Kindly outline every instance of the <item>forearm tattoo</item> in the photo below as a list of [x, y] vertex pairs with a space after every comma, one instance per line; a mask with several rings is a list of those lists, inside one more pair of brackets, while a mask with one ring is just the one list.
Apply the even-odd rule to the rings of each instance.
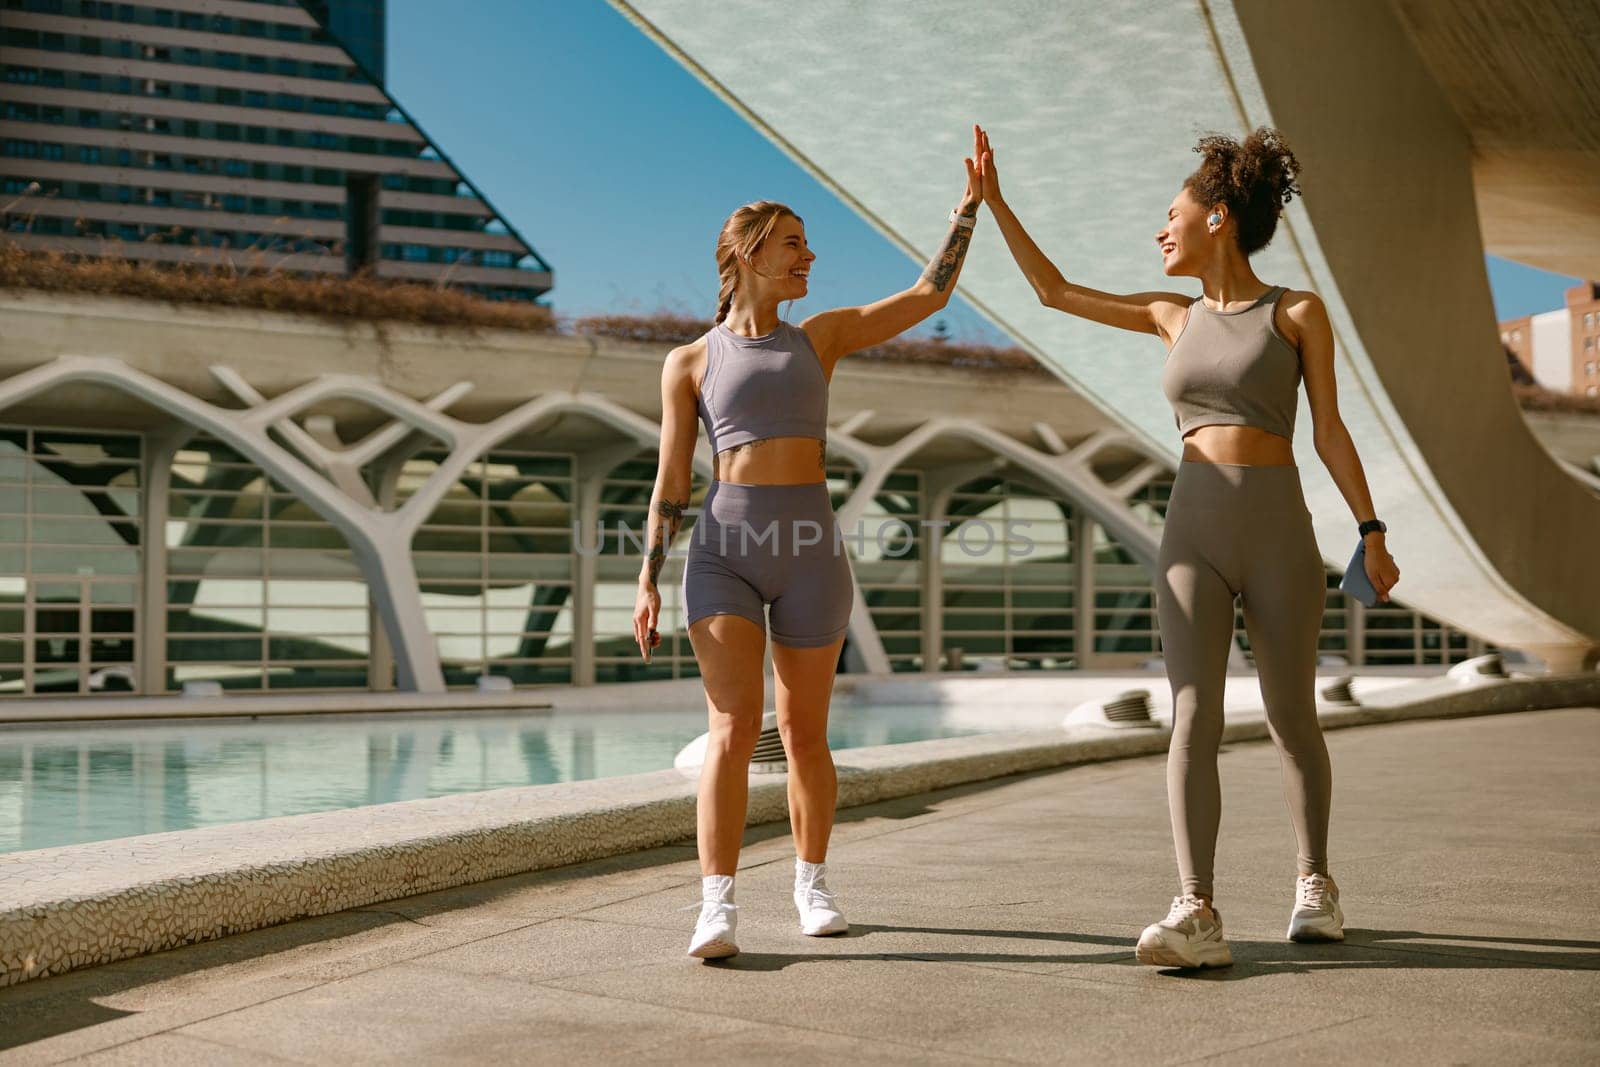
[[971, 240], [972, 230], [953, 223], [941, 247], [922, 274], [922, 280], [931, 284], [939, 292], [945, 291], [961, 266]]
[[690, 502], [662, 500], [657, 503], [656, 510], [661, 519], [655, 529], [655, 535], [647, 556], [648, 582], [652, 588], [656, 587], [660, 572], [665, 563], [668, 547], [675, 538], [681, 526], [684, 512]]

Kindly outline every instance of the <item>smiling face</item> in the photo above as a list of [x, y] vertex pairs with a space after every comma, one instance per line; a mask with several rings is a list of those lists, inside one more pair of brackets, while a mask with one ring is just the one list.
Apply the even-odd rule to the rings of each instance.
[[1214, 235], [1208, 231], [1207, 209], [1194, 198], [1186, 186], [1172, 202], [1168, 210], [1167, 223], [1155, 236], [1162, 258], [1163, 272], [1169, 276], [1196, 276], [1211, 253], [1214, 242], [1222, 236], [1222, 230]]
[[804, 298], [807, 293], [810, 268], [817, 256], [807, 246], [803, 221], [795, 216], [786, 214], [777, 219], [772, 231], [740, 272], [747, 277], [741, 284], [782, 302]]

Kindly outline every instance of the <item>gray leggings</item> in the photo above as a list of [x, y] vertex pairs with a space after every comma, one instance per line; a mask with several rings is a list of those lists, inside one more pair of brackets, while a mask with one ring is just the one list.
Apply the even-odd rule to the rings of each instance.
[[1173, 734], [1168, 759], [1169, 807], [1184, 892], [1210, 896], [1221, 805], [1217, 760], [1223, 729], [1223, 688], [1234, 625], [1234, 598], [1240, 597], [1272, 739], [1278, 748], [1287, 800], [1298, 844], [1300, 871], [1328, 874], [1326, 851], [1331, 793], [1331, 770], [1315, 707], [1314, 680], [1318, 638], [1326, 596], [1325, 570], [1295, 467], [1182, 462], [1173, 488], [1159, 552], [1158, 609], [1165, 660], [1174, 702]]
[[775, 643], [796, 648], [824, 647], [841, 639], [847, 631], [854, 593], [847, 553], [840, 536], [826, 483], [756, 485], [713, 482], [692, 532], [683, 585], [687, 624], [718, 614], [736, 614], [765, 629], [764, 605], [770, 604], [771, 637]]

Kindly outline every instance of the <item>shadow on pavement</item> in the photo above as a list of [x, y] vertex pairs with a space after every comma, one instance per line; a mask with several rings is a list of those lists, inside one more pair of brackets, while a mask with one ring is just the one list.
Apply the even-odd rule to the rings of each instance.
[[[1159, 975], [1200, 980], [1223, 981], [1344, 969], [1507, 969], [1600, 970], [1600, 942], [1395, 930], [1351, 930], [1344, 943], [1304, 944], [1275, 940], [1229, 940], [1236, 961], [1232, 967], [1194, 970], [1154, 969]], [[869, 960], [895, 960], [976, 964], [1098, 964], [1135, 966], [1132, 937], [1055, 931], [855, 925], [841, 941], [864, 941], [879, 933], [902, 933], [1114, 947], [1112, 952], [1039, 953], [907, 951], [844, 953], [782, 954], [745, 952], [715, 965], [734, 970], [775, 971], [795, 964]]]

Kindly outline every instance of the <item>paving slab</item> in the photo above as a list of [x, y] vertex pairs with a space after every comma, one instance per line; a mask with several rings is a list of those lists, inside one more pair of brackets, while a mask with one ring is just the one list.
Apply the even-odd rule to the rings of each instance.
[[1345, 945], [1299, 946], [1282, 939], [1293, 894], [1294, 851], [1275, 751], [1263, 742], [1230, 744], [1221, 759], [1225, 811], [1218, 857], [1218, 898], [1237, 962], [1231, 969], [1190, 973], [1137, 966], [1130, 950], [1141, 926], [1163, 914], [1176, 885], [1160, 757], [1042, 772], [871, 805], [844, 814], [830, 854], [830, 878], [854, 924], [848, 937], [800, 937], [788, 893], [794, 851], [781, 827], [752, 830], [740, 867], [740, 957], [713, 965], [683, 958], [699, 881], [692, 848], [685, 844], [390, 902], [0, 989], [0, 1063], [282, 1063], [687, 1062], [1236, 1062], [1593, 1063], [1600, 1056], [1600, 917], [1591, 888], [1600, 850], [1600, 709], [1577, 708], [1468, 719], [1363, 726], [1328, 734], [1336, 774], [1332, 853], [1351, 932]]

